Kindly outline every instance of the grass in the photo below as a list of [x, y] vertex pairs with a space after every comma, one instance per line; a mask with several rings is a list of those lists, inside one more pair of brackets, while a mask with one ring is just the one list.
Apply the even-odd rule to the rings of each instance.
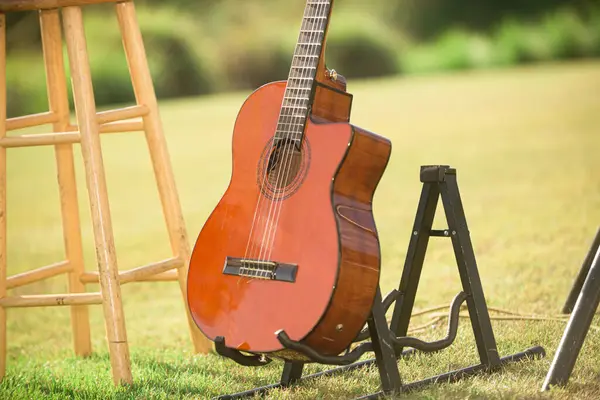
[[[350, 82], [349, 89], [355, 96], [352, 123], [391, 138], [394, 145], [393, 156], [375, 198], [375, 213], [381, 237], [384, 263], [381, 284], [383, 292], [391, 290], [399, 279], [421, 186], [417, 176], [421, 164], [450, 164], [457, 168], [460, 187], [488, 305], [525, 313], [558, 315], [600, 221], [600, 62], [587, 62], [496, 71]], [[207, 398], [277, 381], [281, 363], [259, 369], [245, 368], [215, 356], [195, 356], [191, 349], [181, 296], [176, 283], [126, 284], [122, 289], [135, 385], [129, 388], [113, 388], [105, 340], [102, 307], [90, 307], [94, 355], [86, 360], [73, 356], [68, 308], [12, 309], [8, 311], [8, 371], [0, 390], [0, 398], [98, 398]], [[230, 138], [233, 121], [247, 92], [161, 102], [161, 111], [189, 234], [192, 242], [225, 188], [230, 172]], [[568, 387], [542, 394], [538, 393], [566, 323], [551, 321], [492, 321], [501, 356], [536, 345], [545, 346], [547, 358], [508, 366], [500, 373], [483, 375], [454, 384], [436, 386], [411, 394], [409, 398], [597, 398], [600, 394], [600, 338], [597, 331], [590, 331]], [[145, 145], [141, 134], [127, 134], [102, 137], [120, 269], [127, 269], [170, 256], [169, 247]], [[30, 148], [8, 151], [8, 255], [10, 275], [63, 259], [58, 195], [52, 149]], [[448, 302], [461, 289], [449, 242], [437, 240], [430, 245], [416, 303], [416, 310]], [[406, 382], [478, 362], [472, 332], [466, 320], [461, 320], [458, 338], [452, 346], [436, 355], [422, 355], [398, 365]], [[269, 399], [349, 398], [377, 390], [377, 373], [372, 370], [316, 380], [292, 389], [273, 392]], [[80, 153], [76, 157], [87, 270], [95, 268], [92, 235]], [[59, 277], [13, 291], [20, 294], [65, 292], [67, 279]], [[418, 335], [431, 340], [445, 335], [444, 323]], [[437, 218], [437, 228], [443, 228], [443, 219]], [[310, 365], [308, 372], [325, 368]]]

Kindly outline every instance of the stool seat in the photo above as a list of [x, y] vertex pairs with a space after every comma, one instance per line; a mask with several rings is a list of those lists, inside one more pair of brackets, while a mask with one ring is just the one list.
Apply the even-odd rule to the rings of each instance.
[[123, 0], [0, 0], [0, 13], [14, 12], [19, 11], [27, 11], [58, 8], [73, 6], [79, 6], [102, 3], [115, 3]]

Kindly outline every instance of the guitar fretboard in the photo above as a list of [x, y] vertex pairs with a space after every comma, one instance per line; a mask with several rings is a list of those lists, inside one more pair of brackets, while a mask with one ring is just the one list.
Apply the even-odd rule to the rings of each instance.
[[309, 107], [316, 72], [320, 59], [321, 51], [330, 13], [331, 0], [308, 0], [306, 6], [298, 40], [292, 62], [275, 136], [276, 139], [287, 139], [301, 142]]

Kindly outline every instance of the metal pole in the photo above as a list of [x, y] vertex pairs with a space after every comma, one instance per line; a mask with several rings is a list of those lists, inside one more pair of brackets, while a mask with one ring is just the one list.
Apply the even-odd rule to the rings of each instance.
[[600, 302], [600, 249], [597, 249], [590, 266], [589, 272], [586, 278], [562, 338], [552, 363], [542, 387], [542, 391], [548, 390], [552, 385], [561, 386], [565, 385], [569, 378], [579, 354], [596, 311]]
[[590, 249], [587, 254], [586, 258], [584, 260], [578, 275], [574, 283], [562, 310], [563, 313], [568, 314], [572, 312], [576, 301], [581, 291], [584, 282], [588, 274], [594, 256], [600, 247], [600, 227], [599, 227]]

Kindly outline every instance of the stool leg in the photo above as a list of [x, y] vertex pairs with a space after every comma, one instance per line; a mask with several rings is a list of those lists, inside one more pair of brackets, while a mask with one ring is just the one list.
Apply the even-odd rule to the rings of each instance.
[[[80, 281], [80, 277], [84, 270], [84, 264], [74, 164], [73, 147], [70, 143], [55, 146], [59, 188], [60, 190], [61, 208], [66, 256], [72, 268], [68, 279], [70, 293], [82, 293], [86, 291], [85, 285]], [[57, 9], [40, 11], [40, 23], [42, 34], [42, 44], [46, 70], [49, 106], [50, 111], [59, 116], [59, 121], [53, 124], [53, 132], [66, 132], [70, 124], [67, 89], [62, 48], [62, 38], [60, 24], [59, 13]], [[91, 354], [91, 342], [88, 306], [84, 305], [71, 306], [71, 315], [75, 353], [80, 356], [87, 356]]]
[[[7, 250], [6, 235], [7, 231], [6, 220], [6, 149], [0, 145], [0, 298], [6, 297], [7, 259]], [[6, 40], [5, 19], [5, 15], [0, 13], [0, 139], [6, 136], [6, 121], [7, 117], [6, 112], [6, 51], [5, 46]], [[6, 367], [7, 334], [6, 319], [6, 310], [0, 306], [0, 378], [5, 377]]]
[[173, 252], [184, 261], [184, 265], [178, 269], [178, 275], [193, 343], [196, 353], [208, 353], [212, 348], [212, 344], [200, 331], [192, 320], [187, 303], [186, 273], [190, 257], [190, 249], [174, 178], [161, 122], [155, 93], [151, 75], [148, 67], [146, 55], [141, 34], [137, 20], [133, 1], [125, 1], [116, 4], [116, 9], [122, 36], [125, 51], [137, 103], [146, 105], [150, 110], [149, 114], [143, 117], [146, 137], [155, 174]]
[[114, 383], [132, 383], [130, 360], [120, 288], [116, 255], [101, 148], [90, 69], [81, 11], [80, 7], [72, 6], [63, 8], [63, 19], [71, 70], [75, 107], [81, 138], [81, 148], [85, 166], [86, 178], [91, 210], [104, 312], [106, 329]]

